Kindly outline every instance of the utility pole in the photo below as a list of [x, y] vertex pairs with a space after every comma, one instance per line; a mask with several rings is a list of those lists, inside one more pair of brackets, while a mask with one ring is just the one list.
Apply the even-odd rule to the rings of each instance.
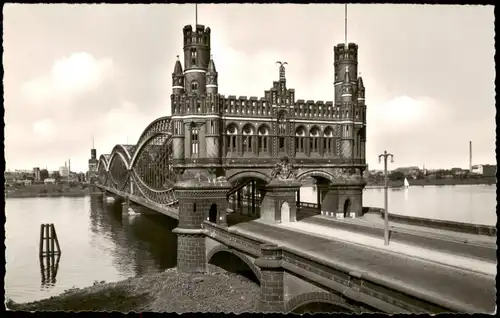
[[389, 156], [391, 159], [391, 163], [393, 163], [393, 154], [391, 154], [384, 150], [384, 154], [379, 155], [379, 164], [383, 156], [384, 160], [384, 175], [385, 181], [384, 192], [385, 200], [384, 204], [385, 208], [384, 215], [384, 245], [388, 245], [389, 243], [389, 234], [388, 213], [388, 181], [387, 160]]

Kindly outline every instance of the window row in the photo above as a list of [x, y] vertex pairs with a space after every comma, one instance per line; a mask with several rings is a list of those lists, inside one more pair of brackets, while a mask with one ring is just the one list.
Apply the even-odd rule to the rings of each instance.
[[[268, 153], [270, 150], [270, 137], [266, 135], [253, 136], [249, 135], [231, 135], [225, 136], [226, 140], [225, 146], [226, 148], [226, 153], [252, 153], [256, 154], [263, 153]], [[313, 153], [321, 153], [335, 154], [337, 142], [340, 142], [338, 138], [326, 137], [315, 138], [313, 137], [295, 137], [294, 140], [295, 151], [299, 153], [306, 153], [306, 151]], [[278, 145], [278, 149], [280, 152], [284, 152], [286, 139], [285, 137], [278, 137], [279, 140]]]

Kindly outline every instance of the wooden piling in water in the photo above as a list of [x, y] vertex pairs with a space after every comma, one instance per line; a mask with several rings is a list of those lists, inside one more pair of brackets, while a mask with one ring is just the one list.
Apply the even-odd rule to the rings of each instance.
[[[40, 233], [40, 244], [39, 255], [40, 257], [45, 256], [56, 255], [60, 255], [61, 251], [57, 236], [55, 229], [54, 224], [41, 224]], [[45, 251], [44, 248], [44, 240], [45, 242]]]

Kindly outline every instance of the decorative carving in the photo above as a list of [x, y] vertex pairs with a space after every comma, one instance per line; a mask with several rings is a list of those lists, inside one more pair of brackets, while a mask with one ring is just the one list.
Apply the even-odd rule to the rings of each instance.
[[337, 168], [333, 170], [333, 173], [334, 177], [340, 181], [358, 181], [362, 179], [361, 172], [359, 168]]
[[274, 179], [283, 180], [295, 180], [296, 178], [296, 173], [292, 163], [288, 161], [288, 157], [284, 157], [279, 163], [277, 163], [275, 167], [271, 173], [271, 177]]

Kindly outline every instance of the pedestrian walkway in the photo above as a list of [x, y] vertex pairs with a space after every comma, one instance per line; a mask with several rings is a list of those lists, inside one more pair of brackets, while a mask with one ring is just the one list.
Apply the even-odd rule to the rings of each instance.
[[281, 227], [301, 232], [320, 237], [325, 237], [353, 243], [372, 248], [380, 249], [389, 252], [396, 253], [420, 259], [476, 272], [492, 276], [496, 276], [496, 263], [488, 262], [460, 256], [440, 252], [422, 248], [413, 245], [391, 242], [388, 246], [384, 245], [384, 239], [340, 229], [332, 227], [302, 222], [292, 222], [279, 225]]
[[[495, 246], [496, 244], [496, 236], [480, 235], [433, 228], [390, 221], [388, 226], [395, 228], [400, 228], [420, 232], [429, 233], [430, 235], [443, 236], [453, 240], [462, 242], [483, 244]], [[384, 227], [384, 220], [380, 214], [368, 213], [361, 218], [349, 219], [344, 219], [345, 221], [360, 224], [380, 227]]]

